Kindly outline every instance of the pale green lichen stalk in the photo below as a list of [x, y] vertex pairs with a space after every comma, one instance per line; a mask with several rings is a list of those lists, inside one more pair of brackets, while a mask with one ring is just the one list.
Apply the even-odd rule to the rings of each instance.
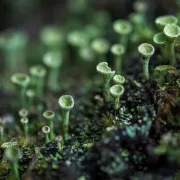
[[25, 59], [26, 53], [26, 49], [28, 41], [28, 39], [27, 35], [23, 32], [12, 32], [4, 36], [4, 42], [2, 43], [2, 47], [4, 54], [4, 60], [5, 68], [8, 73], [11, 73], [18, 70], [19, 66], [22, 66], [24, 70], [25, 68], [26, 70], [26, 64]]
[[115, 85], [110, 88], [110, 93], [111, 95], [114, 99], [114, 108], [117, 109], [118, 109], [119, 105], [119, 101], [121, 96], [123, 95], [124, 91], [124, 87], [121, 85]]
[[50, 141], [49, 134], [51, 130], [49, 126], [43, 126], [42, 128], [42, 132], [46, 135], [45, 136], [46, 141], [44, 142], [49, 143]]
[[64, 138], [65, 140], [67, 136], [68, 138], [68, 133], [69, 121], [69, 117], [70, 111], [74, 106], [74, 100], [72, 96], [70, 95], [64, 95], [60, 97], [58, 102], [61, 110], [61, 114], [63, 123], [63, 132]]
[[163, 32], [162, 32], [155, 34], [153, 38], [154, 43], [160, 47], [161, 53], [164, 58], [167, 58], [168, 54], [167, 56], [167, 49], [166, 51], [167, 46], [167, 42], [165, 41], [167, 41], [166, 37]]
[[108, 52], [110, 47], [110, 43], [108, 42], [109, 41], [103, 38], [98, 38], [94, 40], [93, 40], [91, 44], [91, 47], [98, 57], [98, 61], [101, 62], [106, 61], [106, 56]]
[[96, 67], [97, 72], [101, 74], [104, 78], [105, 79], [104, 86], [104, 90], [105, 92], [109, 92], [109, 86], [110, 86], [109, 84], [112, 77], [114, 76], [115, 72], [116, 71], [112, 71], [110, 67], [109, 67], [107, 62], [103, 62], [99, 63]]
[[122, 72], [122, 67], [123, 59], [122, 59], [125, 52], [125, 48], [124, 45], [120, 44], [114, 44], [111, 48], [111, 52], [114, 56], [114, 63], [115, 61], [114, 65], [116, 72]]
[[51, 51], [53, 52], [48, 52], [44, 55], [43, 60], [44, 64], [49, 68], [48, 76], [48, 80], [47, 85], [48, 83], [48, 88], [51, 90], [55, 90], [57, 89], [59, 84], [58, 81], [59, 76], [59, 72], [62, 62], [62, 56], [60, 52], [58, 51]]
[[36, 93], [35, 90], [31, 89], [28, 89], [26, 92], [27, 100], [28, 108], [34, 107], [33, 106]]
[[7, 148], [5, 151], [5, 156], [7, 159], [8, 160], [11, 162], [12, 169], [13, 171], [13, 175], [14, 179], [20, 180], [19, 175], [18, 164], [18, 160], [21, 156], [22, 153], [21, 152], [18, 148], [12, 147], [11, 148]]
[[176, 65], [176, 60], [174, 46], [176, 38], [178, 38], [180, 35], [180, 27], [178, 25], [174, 24], [167, 24], [164, 28], [164, 30], [163, 31], [165, 36], [166, 36], [169, 49], [168, 47], [168, 49], [169, 57], [171, 65]]
[[116, 84], [124, 84], [125, 82], [125, 78], [121, 75], [115, 75], [113, 78], [113, 82]]
[[30, 69], [30, 71], [32, 82], [35, 88], [36, 94], [37, 97], [40, 98], [43, 96], [44, 86], [45, 77], [47, 72], [44, 66], [40, 65], [34, 65], [36, 66], [32, 66]]
[[145, 79], [149, 79], [150, 75], [149, 77], [149, 61], [151, 57], [154, 53], [155, 49], [154, 48], [151, 44], [145, 43], [141, 44], [138, 48], [138, 50], [142, 58], [143, 64], [143, 75]]
[[44, 46], [45, 45], [47, 48], [47, 50], [59, 50], [62, 46], [64, 39], [64, 34], [58, 27], [54, 26], [45, 26], [41, 32], [40, 35], [40, 39]]
[[43, 114], [44, 118], [46, 118], [49, 122], [49, 126], [51, 130], [50, 133], [50, 139], [53, 140], [55, 136], [54, 131], [54, 121], [55, 113], [52, 111], [45, 111]]
[[23, 73], [16, 73], [14, 74], [13, 74], [11, 78], [11, 82], [16, 86], [18, 91], [19, 91], [21, 102], [21, 107], [26, 107], [26, 98], [25, 96], [26, 90], [30, 82], [30, 77], [27, 75]]
[[161, 30], [163, 30], [166, 25], [169, 24], [177, 24], [178, 22], [178, 20], [175, 16], [171, 15], [165, 15], [163, 16], [157, 17], [155, 21], [156, 26]]
[[129, 21], [120, 19], [121, 20], [116, 20], [113, 24], [113, 28], [116, 33], [120, 35], [120, 43], [124, 45], [125, 49], [127, 49], [128, 37], [131, 32], [132, 32], [133, 28], [130, 22]]
[[21, 120], [20, 120], [23, 126], [24, 130], [25, 137], [27, 140], [28, 136], [29, 129], [28, 125], [29, 121], [27, 117], [22, 117]]

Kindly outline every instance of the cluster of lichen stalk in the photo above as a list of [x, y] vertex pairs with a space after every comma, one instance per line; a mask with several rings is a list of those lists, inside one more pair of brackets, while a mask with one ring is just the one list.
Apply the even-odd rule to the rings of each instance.
[[[111, 46], [109, 41], [104, 38], [96, 38], [92, 40], [89, 48], [86, 41], [88, 38], [82, 33], [75, 31], [68, 34], [67, 41], [76, 53], [88, 61], [96, 58], [98, 63], [96, 70], [102, 75], [104, 88], [103, 90], [104, 94], [105, 102], [108, 102], [112, 99], [114, 103], [114, 109], [117, 110], [120, 106], [120, 99], [124, 93], [124, 87], [125, 79], [122, 74], [125, 66], [125, 55], [128, 50], [128, 45], [130, 42], [130, 38], [134, 31], [135, 25], [126, 20], [116, 20], [113, 24], [113, 28], [116, 34], [118, 34], [116, 43]], [[42, 64], [38, 64], [31, 67], [30, 66], [29, 73], [14, 73], [10, 79], [15, 86], [19, 95], [20, 103], [19, 110], [20, 121], [24, 130], [24, 136], [27, 140], [30, 136], [30, 122], [28, 117], [28, 113], [33, 107], [37, 101], [41, 102], [44, 97], [45, 87], [54, 92], [59, 90], [59, 73], [61, 65], [63, 61], [63, 52], [58, 49], [63, 49], [62, 45], [63, 37], [56, 28], [46, 27], [41, 34], [41, 39], [47, 50], [42, 59]], [[69, 137], [70, 112], [74, 105], [74, 98], [70, 95], [64, 95], [60, 97], [58, 102], [60, 107], [61, 112], [57, 113], [50, 109], [43, 112], [42, 116], [46, 122], [42, 128], [46, 143], [54, 140], [57, 135], [55, 131], [54, 122], [59, 121], [59, 132], [63, 137], [63, 141], [66, 141]], [[165, 59], [168, 59], [171, 65], [176, 65], [175, 46], [175, 42], [180, 34], [180, 29], [177, 18], [173, 16], [164, 16], [156, 18], [155, 22], [160, 31], [153, 38], [155, 44], [159, 46]], [[7, 58], [6, 67], [12, 71], [12, 67], [10, 65], [12, 56], [23, 57], [19, 55], [19, 51], [25, 48], [27, 41], [26, 37], [16, 33], [8, 42], [12, 45], [12, 41], [16, 46], [8, 46], [8, 44], [4, 47], [5, 57]], [[138, 46], [138, 51], [141, 57], [142, 67], [142, 78], [146, 80], [150, 79], [149, 65], [150, 59], [154, 54], [155, 48], [150, 43], [143, 43]], [[17, 148], [10, 148], [5, 151], [7, 159], [11, 161], [14, 173], [17, 178], [19, 178], [18, 171], [18, 159], [22, 153]], [[107, 54], [110, 50], [113, 57], [113, 63], [115, 71], [112, 71], [108, 64]], [[1, 134], [1, 140], [3, 140], [3, 130], [2, 126], [0, 130]], [[23, 41], [17, 45], [17, 38], [16, 36]], [[131, 16], [134, 21], [136, 17]]]

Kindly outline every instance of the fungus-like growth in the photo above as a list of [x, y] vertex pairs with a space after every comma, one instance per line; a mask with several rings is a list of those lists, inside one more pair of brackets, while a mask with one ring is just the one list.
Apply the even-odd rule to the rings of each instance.
[[74, 100], [72, 96], [70, 95], [64, 95], [60, 97], [58, 102], [61, 109], [61, 113], [63, 122], [63, 125], [64, 137], [68, 136], [69, 119], [69, 115], [70, 111], [74, 106]]
[[26, 95], [28, 98], [28, 106], [30, 109], [33, 105], [34, 98], [36, 93], [35, 92], [33, 89], [29, 89], [26, 91]]
[[7, 148], [5, 151], [5, 156], [7, 159], [8, 160], [11, 162], [11, 167], [12, 167], [11, 169], [13, 170], [13, 174], [14, 178], [19, 179], [18, 163], [18, 159], [20, 158], [22, 153], [21, 152], [18, 148], [12, 147], [11, 148]]
[[163, 33], [164, 31], [165, 36], [169, 39], [167, 40], [174, 41], [180, 34], [180, 27], [178, 25], [174, 24], [167, 24], [164, 28]]
[[154, 53], [155, 49], [154, 48], [151, 44], [145, 43], [141, 44], [138, 48], [138, 50], [142, 58], [143, 62], [143, 74], [145, 79], [149, 79], [149, 61], [151, 57]]
[[44, 64], [49, 68], [48, 79], [48, 88], [52, 90], [53, 90], [57, 89], [58, 85], [58, 82], [59, 70], [61, 66], [62, 62], [62, 56], [60, 52], [56, 51], [51, 51], [53, 52], [48, 52], [44, 55], [43, 60]]
[[94, 52], [91, 48], [87, 47], [83, 47], [81, 48], [79, 53], [81, 58], [85, 61], [87, 62], [91, 62], [95, 60], [95, 56]]
[[124, 45], [125, 47], [126, 50], [128, 40], [128, 36], [132, 31], [133, 28], [132, 27], [131, 23], [129, 21], [125, 20], [116, 20], [113, 25], [113, 27], [114, 31], [120, 35], [120, 43]]
[[21, 120], [20, 120], [24, 127], [24, 129], [25, 137], [28, 138], [29, 126], [28, 128], [29, 119], [26, 117], [22, 117]]
[[46, 141], [46, 143], [50, 142], [49, 135], [49, 134], [51, 130], [49, 126], [44, 126], [42, 127], [42, 131], [45, 135]]
[[166, 38], [164, 34], [165, 33], [160, 32], [160, 33], [155, 34], [153, 38], [154, 43], [158, 45], [164, 45], [166, 42]]
[[26, 89], [30, 82], [30, 77], [28, 75], [21, 73], [16, 73], [12, 75], [11, 78], [12, 83], [16, 85], [16, 86], [20, 91], [21, 106], [24, 107], [25, 107], [26, 103], [25, 95]]
[[55, 113], [52, 111], [46, 111], [43, 113], [44, 119], [45, 117], [48, 121], [49, 119], [49, 126], [51, 130], [50, 135], [51, 140], [55, 137], [54, 132], [54, 124], [53, 120], [54, 122]]
[[166, 47], [165, 49], [167, 42], [166, 44], [167, 40], [167, 39], [165, 35], [163, 35], [165, 34], [161, 32], [156, 34], [155, 34], [153, 38], [154, 43], [159, 46], [160, 46], [161, 54], [166, 58], [167, 58], [167, 54]]
[[30, 73], [32, 77], [32, 81], [34, 84], [36, 91], [37, 98], [38, 97], [42, 97], [43, 95], [44, 80], [47, 72], [45, 68], [43, 67], [45, 66], [39, 65], [34, 65], [36, 66], [32, 66], [30, 69]]
[[111, 52], [114, 56], [115, 57], [115, 61], [114, 65], [115, 65], [116, 72], [121, 72], [122, 70], [122, 56], [124, 55], [125, 51], [125, 47], [121, 44], [116, 44], [111, 47]]
[[19, 69], [15, 67], [24, 66], [26, 65], [25, 60], [25, 50], [28, 42], [28, 38], [26, 34], [22, 32], [14, 32], [9, 34], [4, 39], [2, 47], [4, 52], [4, 59], [5, 67], [6, 71], [12, 71], [17, 70]]
[[114, 83], [117, 84], [124, 84], [125, 80], [125, 78], [121, 75], [115, 75], [113, 78]]
[[161, 16], [156, 18], [155, 22], [157, 26], [160, 30], [164, 30], [162, 29], [168, 24], [177, 24], [178, 23], [178, 19], [174, 16], [170, 15], [164, 15], [166, 16]]
[[119, 100], [122, 95], [123, 95], [124, 91], [124, 87], [121, 85], [115, 85], [110, 88], [110, 93], [114, 99], [114, 108], [117, 109], [118, 109], [119, 105]]
[[131, 33], [132, 31], [132, 26], [130, 22], [125, 20], [116, 20], [113, 25], [114, 31], [119, 34], [122, 35], [127, 35]]
[[103, 62], [99, 63], [96, 67], [96, 70], [104, 77], [105, 81], [104, 88], [106, 92], [108, 91], [109, 87], [109, 83], [112, 77], [114, 76], [115, 72], [116, 71], [112, 71], [110, 67], [109, 67], [107, 62]]
[[146, 11], [148, 7], [146, 2], [142, 1], [136, 1], [133, 6], [136, 12], [141, 13], [147, 12]]
[[109, 50], [110, 46], [110, 44], [106, 39], [102, 38], [98, 38], [98, 39], [93, 40], [91, 44], [91, 47], [96, 54], [97, 54], [99, 58], [99, 62], [106, 61], [106, 55]]
[[44, 28], [40, 34], [40, 38], [43, 44], [48, 47], [49, 50], [52, 50], [59, 49], [59, 48], [62, 44], [64, 40], [64, 33], [56, 27], [50, 26], [48, 26]]
[[67, 37], [67, 40], [69, 44], [77, 48], [79, 48], [83, 47], [87, 45], [89, 41], [88, 37], [84, 32], [80, 31], [73, 31], [69, 33]]
[[171, 64], [172, 65], [176, 65], [176, 60], [174, 47], [174, 43], [176, 39], [180, 34], [180, 27], [178, 25], [174, 24], [167, 24], [164, 28], [164, 30], [163, 31], [168, 40], [168, 43], [167, 41], [169, 48], [168, 47], [169, 51], [169, 57]]
[[110, 14], [106, 11], [100, 10], [102, 11], [98, 11], [94, 13], [93, 19], [93, 23], [101, 29], [107, 28], [111, 23], [111, 19]]
[[23, 108], [24, 109], [20, 109], [19, 112], [18, 112], [20, 117], [27, 117], [29, 112], [28, 111], [27, 109]]
[[84, 29], [85, 33], [88, 34], [89, 39], [92, 40], [102, 36], [104, 34], [104, 30], [98, 27], [94, 24], [88, 24], [90, 25], [86, 25]]

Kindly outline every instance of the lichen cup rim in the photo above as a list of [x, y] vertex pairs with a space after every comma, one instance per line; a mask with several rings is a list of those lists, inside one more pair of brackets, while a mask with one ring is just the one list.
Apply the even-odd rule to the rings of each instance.
[[140, 54], [144, 57], [150, 57], [154, 54], [155, 50], [153, 46], [151, 44], [147, 43], [142, 43], [142, 44], [138, 46], [138, 50]]
[[63, 110], [67, 110], [67, 111], [71, 110], [74, 106], [74, 100], [72, 96], [70, 95], [64, 95], [60, 97], [58, 103], [59, 101], [59, 105]]
[[103, 62], [99, 63], [96, 67], [96, 70], [100, 73], [104, 75], [115, 73], [115, 71], [112, 71], [110, 67], [109, 67], [107, 62]]
[[112, 96], [117, 98], [121, 96], [124, 92], [124, 87], [122, 85], [118, 84], [119, 85], [114, 85], [110, 88], [110, 92]]

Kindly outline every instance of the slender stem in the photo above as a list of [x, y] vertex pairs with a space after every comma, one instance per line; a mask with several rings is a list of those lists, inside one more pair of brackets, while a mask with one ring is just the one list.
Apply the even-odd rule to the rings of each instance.
[[121, 56], [117, 56], [115, 59], [115, 67], [114, 68], [116, 69], [116, 73], [121, 73], [122, 71], [122, 57]]
[[27, 122], [24, 126], [25, 137], [27, 140], [28, 136], [28, 124]]
[[127, 35], [123, 35], [122, 37], [121, 35], [120, 42], [123, 46], [124, 44], [125, 50], [126, 51], [128, 43], [128, 36]]
[[41, 98], [43, 95], [43, 91], [44, 81], [44, 77], [42, 77], [38, 79], [36, 86], [36, 92], [38, 97]]
[[19, 180], [20, 179], [19, 176], [18, 166], [17, 162], [13, 162], [12, 165], [12, 166], [14, 173], [16, 179]]
[[115, 98], [114, 103], [114, 108], [117, 110], [119, 106], [119, 97], [117, 98]]
[[150, 58], [146, 58], [144, 59], [143, 60], [143, 74], [145, 79], [149, 79], [149, 62]]
[[58, 84], [59, 69], [59, 67], [55, 68], [51, 68], [48, 76], [48, 85], [49, 89], [54, 90], [57, 88]]
[[63, 121], [63, 125], [64, 137], [68, 134], [69, 120], [69, 111], [63, 111], [62, 113]]
[[33, 105], [34, 97], [29, 97], [28, 100], [28, 106], [30, 109]]
[[51, 131], [50, 132], [50, 139], [52, 140], [53, 139], [55, 135], [54, 134], [54, 126], [53, 119], [48, 120], [50, 121], [50, 127]]
[[170, 61], [171, 65], [174, 65], [172, 66], [176, 65], [176, 60], [174, 48], [174, 42], [173, 42], [169, 44], [169, 49], [170, 57]]
[[6, 52], [4, 56], [5, 67], [6, 71], [8, 71], [13, 72], [14, 68], [16, 65], [15, 61], [16, 62], [15, 60], [14, 62], [14, 53], [10, 52]]
[[26, 104], [26, 95], [25, 97], [26, 88], [24, 87], [23, 86], [20, 92], [20, 96], [22, 109], [23, 108], [25, 108]]
[[46, 134], [46, 143], [49, 143], [50, 142], [49, 135], [50, 134]]
[[111, 77], [110, 79], [109, 77], [105, 79], [104, 88], [104, 95], [106, 100], [109, 100], [110, 94], [109, 90], [110, 88], [110, 81]]
[[4, 54], [4, 59], [6, 72], [7, 71], [11, 73], [18, 70], [18, 67], [21, 66], [24, 68], [22, 69], [26, 69], [25, 56], [25, 52], [24, 54], [25, 49], [23, 49], [25, 48], [14, 51], [6, 51]]

